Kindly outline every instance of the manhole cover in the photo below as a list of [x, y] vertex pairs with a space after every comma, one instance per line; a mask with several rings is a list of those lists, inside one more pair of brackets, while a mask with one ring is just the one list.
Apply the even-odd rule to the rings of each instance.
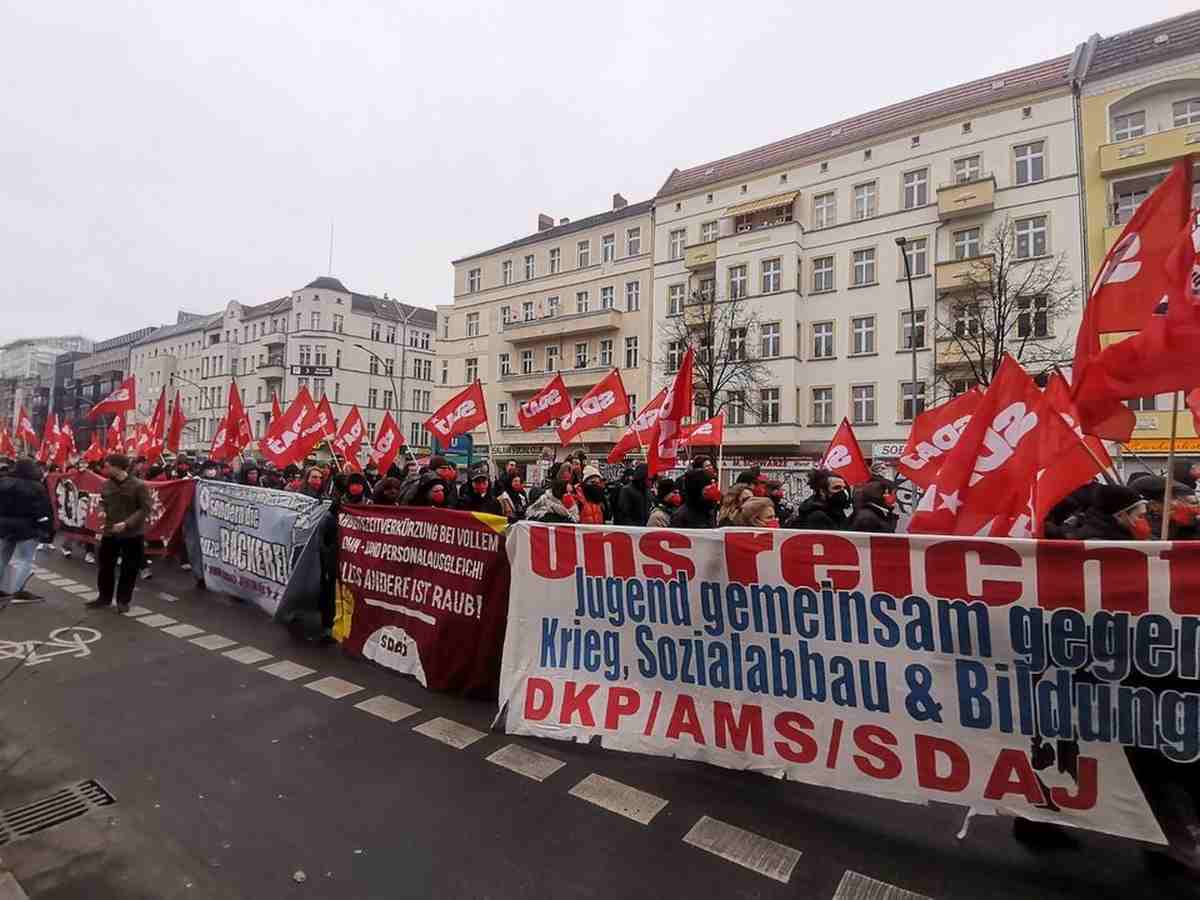
[[0, 811], [0, 846], [43, 831], [84, 815], [96, 809], [115, 804], [115, 798], [97, 780], [88, 780], [66, 786], [39, 800], [17, 807]]

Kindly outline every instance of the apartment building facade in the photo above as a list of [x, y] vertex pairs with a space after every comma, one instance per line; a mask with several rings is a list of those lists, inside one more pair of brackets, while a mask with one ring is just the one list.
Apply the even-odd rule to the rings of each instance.
[[[483, 386], [494, 445], [481, 425], [472, 436], [478, 450], [529, 461], [541, 457], [543, 449], [558, 446], [553, 425], [526, 433], [517, 425], [517, 408], [560, 372], [573, 401], [579, 399], [615, 368], [619, 370], [633, 411], [650, 399], [650, 313], [654, 236], [651, 201], [629, 204], [617, 193], [610, 210], [575, 221], [539, 216], [537, 232], [499, 247], [454, 260], [454, 302], [437, 307], [438, 404], [477, 379]], [[577, 443], [594, 455], [605, 455], [624, 430], [623, 420], [587, 433]]]
[[51, 406], [56, 361], [62, 353], [88, 353], [92, 348], [92, 340], [79, 335], [67, 335], [16, 340], [0, 348], [0, 423], [11, 431], [15, 428], [17, 414], [23, 406], [30, 416], [35, 428], [41, 433]]

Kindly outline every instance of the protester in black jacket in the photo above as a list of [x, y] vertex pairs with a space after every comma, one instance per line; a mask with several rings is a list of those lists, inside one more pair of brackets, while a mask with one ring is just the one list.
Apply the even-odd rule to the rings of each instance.
[[791, 529], [824, 530], [845, 530], [848, 524], [850, 500], [846, 482], [840, 477], [827, 470], [816, 469], [809, 474], [809, 484], [814, 494], [801, 504], [791, 521], [786, 523], [785, 527]]
[[1147, 515], [1147, 504], [1138, 492], [1126, 486], [1105, 484], [1095, 487], [1093, 505], [1085, 512], [1081, 524], [1069, 533], [1069, 537], [1076, 540], [1146, 540], [1152, 538], [1152, 530]]
[[620, 489], [613, 512], [613, 524], [641, 527], [645, 526], [649, 517], [651, 506], [649, 487], [648, 466], [644, 463], [640, 463], [633, 470], [630, 482]]
[[672, 479], [664, 477], [659, 479], [656, 488], [656, 495], [657, 501], [647, 520], [647, 527], [660, 528], [666, 528], [670, 526], [672, 516], [682, 503], [682, 498], [677, 483]]
[[507, 479], [505, 490], [497, 496], [511, 524], [524, 519], [529, 505], [529, 499], [524, 487], [524, 482], [520, 474], [513, 474]]
[[24, 599], [33, 598], [23, 589], [32, 572], [34, 556], [39, 539], [49, 542], [52, 529], [52, 513], [49, 495], [42, 481], [37, 464], [33, 459], [23, 458], [17, 460], [10, 474], [0, 479], [0, 601], [12, 596]]
[[377, 505], [388, 506], [399, 506], [402, 502], [402, 484], [398, 479], [390, 478], [384, 478], [376, 483], [372, 497], [372, 502]]
[[890, 482], [879, 480], [873, 480], [856, 490], [854, 500], [855, 512], [848, 525], [849, 531], [872, 533], [894, 533], [898, 518], [895, 511], [896, 501], [895, 486]]
[[463, 511], [485, 513], [499, 516], [504, 515], [501, 505], [492, 492], [491, 481], [486, 469], [481, 468], [475, 472], [466, 490], [460, 493], [456, 508]]
[[[1172, 486], [1172, 497], [1168, 540], [1196, 540], [1198, 535], [1196, 516], [1198, 512], [1194, 489], [1182, 482], [1175, 482]], [[1160, 476], [1144, 475], [1136, 480], [1131, 478], [1129, 484], [1147, 503], [1147, 518], [1150, 523], [1152, 539], [1157, 540], [1161, 538], [1166, 488], [1166, 480]]]
[[790, 505], [786, 501], [783, 484], [777, 481], [767, 481], [767, 496], [771, 499], [774, 506], [777, 520], [781, 523], [788, 521], [793, 517], [793, 511]]
[[702, 469], [689, 469], [683, 476], [683, 504], [676, 510], [671, 519], [672, 528], [713, 528], [716, 524], [716, 514], [721, 498], [721, 490], [715, 477]]

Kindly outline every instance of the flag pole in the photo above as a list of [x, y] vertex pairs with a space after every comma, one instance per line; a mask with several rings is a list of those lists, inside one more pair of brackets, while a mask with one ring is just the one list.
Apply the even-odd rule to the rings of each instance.
[[[494, 480], [496, 476], [496, 472], [494, 459], [495, 445], [490, 422], [490, 417], [487, 413], [485, 396], [484, 412], [486, 428], [489, 441], [488, 465], [489, 479]], [[483, 394], [482, 387], [478, 378], [474, 382], [479, 388], [481, 395]], [[468, 471], [468, 478], [471, 476]]]
[[1169, 540], [1170, 511], [1174, 493], [1173, 488], [1174, 483], [1173, 474], [1180, 392], [1177, 390], [1173, 392], [1171, 429], [1167, 461], [1160, 539], [1164, 541]]
[[718, 462], [717, 466], [718, 478], [718, 484], [721, 484], [722, 471], [723, 467], [723, 456], [724, 434], [726, 421], [725, 420], [725, 410], [722, 410], [721, 415], [722, 420], [721, 439], [718, 450]]

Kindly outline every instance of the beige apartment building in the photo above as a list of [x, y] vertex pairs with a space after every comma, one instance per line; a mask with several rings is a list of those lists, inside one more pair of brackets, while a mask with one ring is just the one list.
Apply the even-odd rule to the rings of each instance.
[[[559, 443], [552, 426], [525, 433], [517, 425], [517, 408], [560, 371], [573, 400], [578, 400], [614, 368], [619, 370], [633, 410], [650, 399], [650, 299], [654, 237], [651, 201], [629, 204], [617, 193], [610, 210], [575, 221], [539, 216], [537, 232], [501, 246], [454, 261], [454, 302], [437, 308], [438, 405], [478, 378], [485, 392], [495, 455], [532, 460]], [[579, 444], [595, 456], [603, 456], [623, 432], [623, 420], [585, 434]], [[488, 430], [481, 425], [473, 435], [477, 453], [489, 444]]]

